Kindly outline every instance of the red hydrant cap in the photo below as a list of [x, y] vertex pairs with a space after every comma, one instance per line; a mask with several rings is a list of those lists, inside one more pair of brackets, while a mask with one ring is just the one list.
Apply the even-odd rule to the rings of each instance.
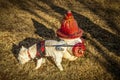
[[83, 33], [83, 30], [79, 28], [77, 22], [74, 18], [70, 10], [69, 12], [68, 10], [67, 14], [66, 14], [64, 19], [61, 25], [60, 29], [57, 30], [57, 36], [62, 38], [69, 39], [73, 39], [79, 37], [81, 37]]

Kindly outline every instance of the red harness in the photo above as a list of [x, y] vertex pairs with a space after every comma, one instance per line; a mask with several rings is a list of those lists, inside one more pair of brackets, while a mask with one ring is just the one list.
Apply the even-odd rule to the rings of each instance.
[[42, 42], [37, 43], [37, 49], [36, 58], [37, 58], [45, 57], [45, 41], [40, 41]]
[[[34, 58], [40, 59], [38, 58], [45, 57], [45, 41], [40, 41], [42, 42], [37, 43], [36, 47], [37, 47], [36, 57]], [[27, 52], [29, 58], [32, 59], [31, 55], [30, 54], [29, 49]]]

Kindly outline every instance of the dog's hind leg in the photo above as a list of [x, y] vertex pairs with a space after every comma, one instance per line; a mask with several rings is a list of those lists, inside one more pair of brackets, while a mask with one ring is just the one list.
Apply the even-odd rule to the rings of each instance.
[[58, 58], [54, 59], [56, 66], [60, 69], [58, 70], [63, 71], [63, 68], [61, 64], [62, 60], [62, 57], [56, 57]]
[[37, 60], [36, 68], [34, 69], [37, 69], [41, 66], [43, 59], [41, 58]]
[[46, 59], [44, 58], [42, 58], [42, 63], [43, 65], [46, 61]]

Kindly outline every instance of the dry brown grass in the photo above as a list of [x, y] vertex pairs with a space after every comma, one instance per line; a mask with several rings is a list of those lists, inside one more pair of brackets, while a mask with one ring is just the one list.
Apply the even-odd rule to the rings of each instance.
[[[120, 46], [120, 12], [120, 1], [118, 0], [73, 0], [75, 1], [69, 0], [1, 0], [0, 3], [0, 80], [120, 80]], [[24, 65], [21, 65], [17, 62], [16, 57], [21, 45], [28, 47], [35, 43], [36, 42], [42, 39], [58, 39], [55, 34], [55, 31], [60, 27], [60, 23], [63, 17], [67, 10], [72, 10], [73, 14], [78, 22], [79, 26], [85, 31], [84, 34], [86, 38], [86, 43], [87, 49], [84, 57], [80, 58], [75, 61], [71, 62], [67, 60], [63, 60], [62, 65], [63, 63], [64, 71], [60, 72], [48, 59], [46, 64], [42, 65], [42, 67], [41, 68], [37, 70], [33, 70], [36, 64], [32, 61]]]

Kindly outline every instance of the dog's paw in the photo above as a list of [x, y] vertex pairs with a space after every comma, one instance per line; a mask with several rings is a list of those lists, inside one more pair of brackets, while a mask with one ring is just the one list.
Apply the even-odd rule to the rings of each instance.
[[42, 63], [43, 65], [46, 61], [44, 58], [42, 61]]
[[58, 67], [60, 71], [63, 71], [63, 68], [60, 64]]
[[34, 70], [36, 70], [40, 67], [35, 67]]
[[63, 67], [62, 69], [59, 70], [62, 71], [63, 71]]

